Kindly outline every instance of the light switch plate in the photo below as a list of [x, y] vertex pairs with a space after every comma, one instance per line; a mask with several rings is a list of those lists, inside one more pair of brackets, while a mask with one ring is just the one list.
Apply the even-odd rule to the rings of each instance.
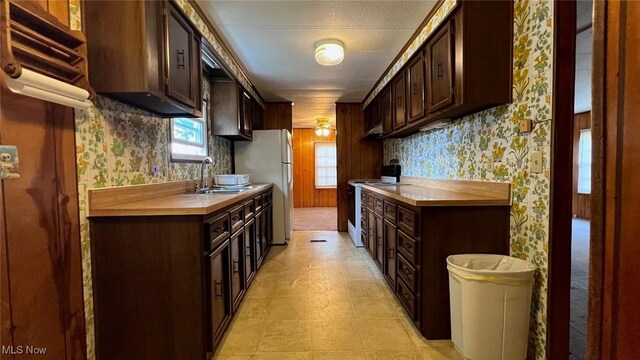
[[531, 156], [531, 172], [534, 173], [542, 173], [543, 169], [543, 159], [542, 152], [540, 151], [534, 151]]
[[532, 131], [532, 123], [531, 119], [524, 119], [520, 121], [519, 126], [519, 133], [528, 133]]
[[494, 170], [494, 160], [492, 156], [489, 156], [486, 161], [487, 171], [489, 172], [493, 172]]

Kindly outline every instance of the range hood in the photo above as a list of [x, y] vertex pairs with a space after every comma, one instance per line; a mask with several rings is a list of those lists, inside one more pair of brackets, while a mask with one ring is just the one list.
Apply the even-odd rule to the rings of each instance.
[[87, 79], [86, 38], [82, 32], [71, 30], [34, 1], [5, 0], [0, 3], [0, 30], [3, 35], [0, 39], [0, 66], [3, 72], [1, 75], [3, 84], [12, 92], [80, 109], [87, 109], [92, 103], [88, 100], [94, 97], [95, 93], [91, 88]]

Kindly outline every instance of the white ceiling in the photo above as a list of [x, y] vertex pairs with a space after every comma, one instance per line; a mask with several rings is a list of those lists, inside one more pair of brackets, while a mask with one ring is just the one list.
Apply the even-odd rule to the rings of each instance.
[[[199, 0], [200, 4], [247, 71], [252, 82], [266, 101], [291, 101], [295, 103], [293, 111], [294, 127], [313, 127], [317, 117], [327, 117], [335, 124], [335, 102], [361, 101], [411, 36], [436, 2], [435, 0], [389, 1], [320, 1], [316, 0], [278, 1], [238, 1]], [[325, 67], [316, 63], [314, 57], [314, 43], [324, 38], [337, 38], [345, 43], [345, 59], [341, 64], [333, 67]]]
[[577, 3], [577, 28], [580, 32], [576, 38], [576, 63], [574, 113], [579, 113], [591, 110], [592, 65], [593, 49], [593, 32], [591, 27], [593, 3], [591, 0], [579, 0]]

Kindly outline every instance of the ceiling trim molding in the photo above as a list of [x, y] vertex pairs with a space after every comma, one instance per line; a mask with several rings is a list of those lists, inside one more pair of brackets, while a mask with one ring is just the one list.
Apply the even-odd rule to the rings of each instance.
[[455, 9], [458, 4], [458, 0], [440, 0], [430, 12], [416, 32], [403, 48], [383, 74], [363, 101], [363, 107], [366, 107], [373, 99], [389, 82], [421, 47], [427, 39], [451, 12]]
[[264, 107], [264, 102], [262, 98], [247, 76], [244, 70], [239, 63], [231, 54], [226, 45], [209, 20], [201, 15], [203, 13], [199, 5], [191, 0], [175, 0], [175, 2], [189, 18], [218, 55], [228, 70], [236, 77], [237, 81], [241, 83], [245, 90], [250, 93], [261, 106]]

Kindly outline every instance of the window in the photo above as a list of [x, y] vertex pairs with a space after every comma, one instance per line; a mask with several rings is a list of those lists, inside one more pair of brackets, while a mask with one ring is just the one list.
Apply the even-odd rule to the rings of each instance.
[[208, 101], [203, 98], [202, 118], [171, 118], [171, 161], [192, 161], [194, 162], [203, 160], [208, 154], [207, 124], [208, 114]]
[[337, 184], [336, 145], [335, 142], [317, 142], [315, 145], [315, 188], [335, 188]]
[[591, 147], [592, 142], [591, 139], [591, 129], [580, 130], [579, 147], [578, 180], [578, 193], [583, 194], [590, 194], [591, 188], [591, 162], [592, 158]]

